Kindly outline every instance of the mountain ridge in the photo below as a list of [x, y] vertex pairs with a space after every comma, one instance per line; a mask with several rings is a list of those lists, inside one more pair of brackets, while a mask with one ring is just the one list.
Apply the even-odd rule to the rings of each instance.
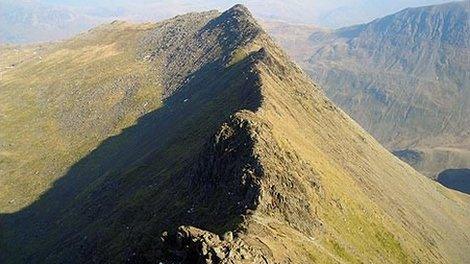
[[[130, 49], [134, 62], [143, 67], [142, 73], [150, 83], [150, 89], [160, 91], [152, 99], [163, 102], [123, 127], [118, 135], [91, 143], [90, 152], [73, 162], [66, 175], [58, 174], [53, 186], [24, 209], [0, 216], [6, 227], [2, 243], [8, 251], [0, 253], [0, 259], [12, 262], [44, 261], [51, 262], [151, 262], [155, 261], [240, 263], [385, 261], [390, 262], [432, 261], [447, 262], [468, 260], [469, 198], [432, 182], [393, 156], [343, 112], [327, 99], [319, 87], [273, 43], [244, 7], [239, 5], [221, 14], [192, 14], [143, 28], [142, 34], [132, 35]], [[26, 66], [21, 64], [5, 73], [6, 85], [14, 85]], [[113, 41], [122, 39], [122, 34], [107, 36]], [[168, 38], [169, 47], [161, 47], [160, 40]], [[167, 61], [168, 57], [183, 56], [187, 59]], [[44, 54], [43, 62], [58, 54]], [[81, 90], [90, 89], [79, 79]], [[89, 44], [79, 42], [78, 50]], [[70, 72], [60, 76], [68, 81]], [[41, 90], [43, 85], [28, 87]], [[146, 89], [136, 84], [138, 91]], [[89, 67], [97, 62], [87, 61]]]

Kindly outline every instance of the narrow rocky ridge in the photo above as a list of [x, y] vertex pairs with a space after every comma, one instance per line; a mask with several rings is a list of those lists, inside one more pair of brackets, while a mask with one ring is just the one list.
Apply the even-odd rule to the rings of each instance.
[[[260, 250], [268, 262], [285, 261], [304, 262], [321, 259], [325, 261], [338, 261], [334, 256], [339, 248], [347, 248], [352, 255], [340, 257], [348, 261], [358, 260], [366, 254], [361, 245], [365, 243], [368, 251], [374, 248], [387, 254], [370, 256], [377, 261], [401, 262], [426, 261], [452, 262], [452, 259], [468, 259], [464, 246], [460, 250], [450, 247], [450, 233], [460, 236], [459, 240], [467, 241], [469, 237], [462, 232], [469, 223], [461, 217], [468, 214], [468, 209], [461, 201], [466, 199], [455, 194], [445, 194], [453, 200], [447, 209], [430, 204], [424, 200], [442, 201], [443, 197], [435, 191], [435, 185], [392, 156], [339, 109], [335, 107], [295, 64], [290, 63], [286, 55], [275, 46], [267, 36], [262, 34], [253, 42], [264, 48], [258, 52], [262, 57], [254, 62], [260, 81], [255, 83], [261, 90], [261, 105], [257, 111], [236, 114], [237, 120], [242, 117], [244, 121], [238, 122], [256, 124], [243, 132], [251, 135], [249, 161], [245, 160], [246, 152], [242, 152], [235, 164], [241, 161], [247, 162], [245, 166], [259, 169], [245, 170], [238, 166], [232, 172], [232, 177], [223, 176], [232, 186], [229, 190], [223, 184], [213, 185], [217, 175], [228, 175], [224, 173], [202, 173], [206, 178], [198, 183], [209, 182], [217, 194], [220, 186], [223, 195], [206, 194], [204, 198], [216, 203], [221, 196], [224, 202], [236, 188], [233, 184], [244, 187], [246, 182], [254, 183], [249, 200], [236, 196], [236, 200], [242, 200], [248, 210], [240, 210], [242, 220], [230, 229], [236, 237], [255, 247], [250, 256], [257, 256]], [[448, 210], [463, 213], [456, 222], [456, 226], [442, 228], [446, 221], [455, 221], [441, 214], [436, 220], [430, 220], [437, 210]], [[196, 167], [204, 167], [208, 164], [218, 164], [210, 171], [225, 171], [227, 165], [218, 158], [214, 162], [211, 156], [199, 159], [205, 161]], [[285, 234], [301, 234], [288, 253], [276, 249], [290, 244]], [[362, 241], [345, 237], [345, 232], [350, 233], [352, 228], [358, 228]], [[199, 233], [181, 232], [175, 234], [198, 241]], [[206, 255], [208, 251], [199, 251], [201, 260], [212, 259], [213, 254]], [[311, 150], [302, 149], [302, 144], [311, 144], [310, 140], [317, 142], [318, 146], [313, 145]], [[188, 245], [186, 255], [194, 254], [194, 248]], [[236, 245], [224, 252], [240, 251]], [[424, 228], [419, 220], [424, 221], [433, 231]], [[316, 242], [315, 237], [335, 242]], [[418, 202], [417, 207], [406, 205], [412, 201]], [[245, 137], [236, 133], [237, 142]], [[305, 255], [305, 247], [309, 249], [310, 258]], [[305, 142], [296, 136], [310, 138]], [[332, 219], [345, 217], [339, 223]], [[334, 243], [333, 249], [328, 249], [328, 243]], [[251, 193], [242, 188], [240, 194]], [[412, 188], [422, 189], [414, 194]], [[226, 145], [222, 144], [218, 149], [224, 149]], [[400, 213], [393, 212], [399, 207]], [[421, 206], [429, 211], [422, 211]], [[193, 185], [193, 190], [199, 188]]]
[[[162, 23], [150, 34], [141, 40], [141, 47], [140, 56], [148, 60], [157, 62], [156, 66], [162, 74], [161, 78], [164, 89], [163, 98], [167, 98], [186, 82], [190, 81], [192, 74], [204, 67], [214, 68], [224, 66], [232, 62], [228, 61], [234, 58], [234, 54], [240, 48], [247, 47], [257, 37], [261, 34], [261, 29], [249, 12], [244, 6], [238, 5], [221, 14], [216, 11], [201, 13], [194, 13], [176, 17]], [[239, 57], [248, 55], [244, 54], [235, 54]]]

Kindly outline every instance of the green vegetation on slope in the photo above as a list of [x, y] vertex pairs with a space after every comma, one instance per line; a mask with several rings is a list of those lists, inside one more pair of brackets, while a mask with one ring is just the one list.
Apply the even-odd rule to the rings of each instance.
[[101, 141], [133, 123], [139, 116], [160, 106], [161, 87], [157, 86], [149, 67], [135, 59], [135, 39], [152, 26], [146, 25], [135, 26], [122, 23], [116, 23], [98, 29], [63, 43], [36, 47], [27, 47], [26, 51], [20, 49], [19, 53], [27, 53], [24, 59], [22, 54], [16, 56], [16, 49], [6, 48], [4, 55], [15, 67], [2, 70], [0, 105], [1, 119], [0, 144], [2, 163], [2, 178], [1, 207], [4, 212], [18, 210], [37, 198], [49, 185], [55, 179], [63, 174], [69, 166], [88, 153]]

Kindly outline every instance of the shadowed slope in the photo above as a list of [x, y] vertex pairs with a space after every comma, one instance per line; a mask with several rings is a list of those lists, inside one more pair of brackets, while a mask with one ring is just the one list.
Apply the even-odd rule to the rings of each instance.
[[[162, 230], [165, 225], [174, 225], [170, 215], [186, 214], [191, 206], [186, 195], [179, 194], [177, 179], [173, 189], [165, 187], [172, 185], [169, 177], [176, 174], [197, 154], [207, 138], [230, 114], [241, 108], [255, 110], [260, 101], [255, 84], [257, 78], [250, 70], [251, 57], [239, 57], [237, 61], [229, 61], [233, 49], [217, 44], [225, 33], [243, 40], [248, 38], [241, 29], [223, 30], [216, 31], [210, 28], [219, 20], [210, 20], [218, 13], [210, 12], [175, 18], [166, 27], [165, 22], [159, 24], [142, 39], [139, 55], [148, 59], [149, 74], [157, 74], [154, 88], [165, 91], [173, 90], [162, 107], [139, 118], [135, 125], [123, 130], [119, 135], [107, 139], [89, 154], [70, 168], [67, 173], [55, 183], [51, 190], [41, 196], [39, 200], [20, 212], [8, 217], [2, 216], [5, 251], [1, 253], [6, 260], [57, 261], [78, 261], [89, 254], [97, 254], [97, 261], [113, 258], [123, 260], [137, 250], [149, 250], [141, 245], [149, 239], [155, 240], [155, 232], [131, 231], [137, 241], [128, 246], [121, 244], [130, 237], [120, 232], [127, 230], [129, 217], [136, 221], [139, 228]], [[181, 50], [184, 44], [175, 40], [167, 43], [180, 50], [175, 54], [164, 53], [169, 56], [183, 57], [200, 55], [206, 60], [197, 68], [186, 71], [184, 64], [192, 67], [192, 61], [186, 60], [176, 67], [163, 66], [168, 75], [160, 74], [161, 65], [165, 63], [164, 59], [153, 57], [154, 51], [146, 51], [145, 41], [153, 35], [163, 31], [169, 37], [191, 34], [194, 42], [192, 47], [198, 47], [197, 52]], [[137, 205], [148, 208], [135, 215], [128, 212]], [[169, 84], [174, 76], [180, 76], [176, 91]], [[142, 226], [142, 222], [157, 222], [156, 226]], [[112, 245], [118, 249], [103, 255]], [[183, 27], [179, 34], [174, 34], [173, 29]], [[200, 39], [199, 33], [215, 42]], [[213, 219], [207, 216], [195, 219]], [[223, 22], [231, 23], [226, 17]], [[187, 29], [190, 24], [194, 29]], [[155, 201], [146, 202], [148, 198]], [[235, 48], [242, 48], [241, 44]]]
[[438, 182], [447, 187], [453, 189], [460, 191], [464, 193], [470, 194], [470, 169], [450, 169], [444, 171], [438, 175], [437, 180]]

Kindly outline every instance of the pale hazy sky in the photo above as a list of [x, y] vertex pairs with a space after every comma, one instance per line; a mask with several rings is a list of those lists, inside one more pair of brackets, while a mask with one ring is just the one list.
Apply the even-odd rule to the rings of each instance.
[[247, 6], [258, 18], [282, 20], [287, 22], [315, 24], [326, 27], [339, 27], [364, 22], [396, 12], [407, 7], [419, 6], [449, 2], [449, 0], [328, 0], [292, 0], [288, 1], [278, 0], [265, 1], [257, 0], [240, 0], [236, 1], [226, 0], [138, 0], [131, 1], [117, 0], [29, 0], [29, 2], [38, 2], [48, 4], [77, 7], [91, 9], [96, 8], [102, 15], [111, 14], [133, 20], [158, 20], [191, 11], [198, 11], [212, 9], [224, 10], [237, 3], [241, 3]]

